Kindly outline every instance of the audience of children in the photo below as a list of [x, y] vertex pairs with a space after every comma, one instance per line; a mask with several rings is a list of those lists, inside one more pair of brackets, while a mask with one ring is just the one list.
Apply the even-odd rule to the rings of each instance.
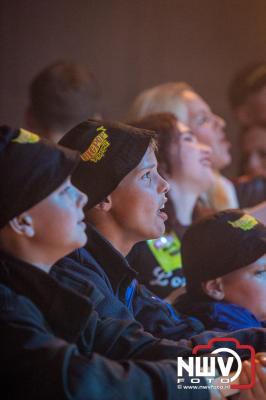
[[[164, 229], [164, 222], [165, 216], [161, 215], [160, 208], [165, 201], [164, 196], [167, 189], [166, 183], [158, 174], [156, 166], [157, 162], [154, 155], [153, 132], [130, 127], [123, 124], [111, 123], [100, 121], [87, 121], [74, 128], [63, 137], [62, 142], [66, 145], [80, 150], [82, 161], [73, 175], [73, 180], [78, 187], [88, 193], [89, 197], [86, 213], [86, 217], [96, 225], [97, 229], [88, 223], [87, 230], [89, 240], [86, 246], [87, 250], [83, 249], [60, 261], [53, 270], [57, 279], [64, 281], [67, 273], [67, 279], [72, 274], [85, 281], [94, 282], [104, 296], [103, 300], [95, 306], [101, 317], [120, 315], [121, 303], [125, 304], [131, 313], [131, 319], [135, 318], [142, 323], [145, 329], [153, 333], [157, 336], [175, 339], [190, 336], [203, 329], [197, 320], [176, 314], [171, 306], [152, 294], [136, 280], [136, 272], [126, 263], [125, 255], [136, 241], [142, 240], [147, 236], [152, 237]], [[257, 336], [250, 332], [238, 331], [230, 334], [245, 341], [243, 334]], [[199, 342], [205, 341], [204, 334], [191, 338]], [[94, 195], [89, 195], [90, 181], [92, 185]], [[141, 192], [146, 201], [140, 197]], [[112, 303], [115, 295], [116, 301]]]
[[[155, 360], [175, 358], [179, 354], [187, 355], [192, 352], [189, 346], [156, 339], [144, 333], [140, 326], [127, 320], [99, 319], [90, 300], [101, 302], [102, 294], [91, 284], [82, 285], [80, 281], [68, 281], [67, 285], [60, 284], [50, 274], [53, 264], [60, 258], [86, 242], [83, 208], [88, 198], [70, 182], [70, 177], [79, 160], [78, 154], [67, 149], [60, 148], [43, 141], [34, 133], [2, 127], [0, 131], [0, 163], [2, 174], [0, 185], [1, 196], [0, 233], [0, 285], [1, 307], [0, 318], [1, 390], [7, 398], [44, 399], [123, 399], [176, 399], [176, 362], [170, 361], [159, 362]], [[210, 399], [207, 390], [200, 392], [203, 399]], [[188, 398], [185, 392], [179, 391], [179, 398]], [[9, 180], [3, 179], [5, 171], [9, 171]], [[137, 361], [138, 357], [153, 362]], [[198, 398], [193, 394], [191, 398]]]
[[[9, 398], [45, 399], [50, 398], [105, 399], [224, 399], [220, 390], [176, 391], [176, 356], [191, 356], [193, 346], [207, 343], [211, 337], [235, 338], [245, 344], [252, 344], [256, 351], [266, 351], [266, 303], [264, 294], [266, 287], [266, 227], [255, 218], [257, 209], [250, 215], [239, 210], [229, 210], [210, 215], [192, 224], [194, 217], [203, 216], [198, 211], [198, 197], [208, 190], [208, 205], [215, 209], [249, 207], [266, 200], [265, 179], [260, 177], [234, 185], [219, 173], [231, 160], [224, 120], [213, 114], [207, 103], [186, 83], [163, 84], [146, 91], [137, 98], [131, 110], [131, 125], [86, 119], [99, 113], [99, 88], [92, 74], [82, 65], [61, 61], [48, 66], [33, 81], [30, 88], [30, 103], [25, 117], [27, 126], [41, 135], [70, 149], [52, 144], [32, 132], [0, 127], [0, 163], [2, 175], [8, 171], [8, 180], [2, 178], [0, 185], [0, 261], [2, 267], [0, 273], [0, 335], [3, 387]], [[260, 65], [249, 71], [248, 85], [237, 105], [237, 113], [244, 118], [242, 146], [246, 159], [246, 173], [254, 175], [265, 173], [261, 148], [264, 134], [256, 135], [255, 130], [263, 130], [263, 107], [257, 103], [263, 99], [265, 66]], [[266, 398], [266, 363], [263, 354], [256, 368], [257, 379], [254, 390], [240, 394], [258, 400]], [[173, 289], [182, 288], [186, 285], [186, 293], [179, 296], [175, 308], [160, 298], [169, 296]], [[239, 379], [242, 384], [250, 377], [250, 367], [246, 365]], [[247, 355], [240, 350], [239, 356], [244, 359]], [[201, 378], [199, 385], [206, 385], [205, 379]], [[232, 347], [230, 340], [224, 346]], [[185, 373], [184, 381], [190, 381]]]

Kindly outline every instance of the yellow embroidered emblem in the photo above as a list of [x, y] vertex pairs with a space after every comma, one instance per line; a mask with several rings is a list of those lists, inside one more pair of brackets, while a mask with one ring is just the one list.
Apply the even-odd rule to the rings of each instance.
[[239, 219], [235, 221], [228, 221], [229, 224], [235, 228], [239, 228], [245, 231], [247, 231], [253, 229], [254, 226], [258, 224], [258, 222], [254, 217], [245, 214], [244, 216], [243, 216]]
[[110, 142], [107, 140], [108, 136], [106, 132], [106, 128], [102, 126], [97, 128], [97, 130], [99, 133], [93, 140], [92, 142], [86, 151], [80, 156], [83, 161], [91, 161], [96, 163], [97, 162], [103, 158], [106, 152], [108, 147], [110, 146]]
[[39, 141], [40, 139], [40, 137], [36, 134], [31, 132], [24, 129], [21, 129], [20, 128], [18, 137], [12, 140], [12, 142], [21, 143], [19, 144], [30, 143], [35, 143]]

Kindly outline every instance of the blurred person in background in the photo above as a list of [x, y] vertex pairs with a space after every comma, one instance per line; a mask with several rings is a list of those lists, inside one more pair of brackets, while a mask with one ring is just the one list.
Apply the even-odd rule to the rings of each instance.
[[266, 176], [266, 126], [260, 125], [252, 125], [254, 126], [247, 127], [242, 130], [240, 139], [241, 159], [241, 173], [251, 175], [258, 176], [256, 175]]
[[231, 82], [229, 88], [229, 101], [234, 116], [239, 125], [239, 140], [241, 152], [240, 163], [240, 173], [265, 176], [266, 170], [266, 64], [262, 62], [246, 66], [236, 73]]
[[91, 117], [98, 117], [100, 114], [100, 90], [97, 82], [94, 76], [85, 65], [79, 64], [71, 61], [62, 60], [53, 63], [44, 68], [32, 81], [29, 88], [29, 103], [25, 115], [25, 123], [27, 128], [54, 142], [58, 142], [63, 135], [74, 126], [80, 122]]
[[[141, 92], [136, 98], [133, 103], [129, 113], [129, 119], [134, 120], [142, 117], [153, 112], [172, 112], [180, 121], [189, 126], [192, 132], [201, 142], [210, 146], [212, 150], [211, 158], [216, 177], [214, 185], [202, 198], [204, 206], [217, 210], [221, 210], [229, 208], [246, 207], [252, 207], [266, 200], [266, 181], [245, 179], [240, 182], [233, 183], [219, 172], [231, 163], [230, 144], [226, 136], [225, 129], [226, 124], [224, 120], [213, 112], [207, 103], [187, 84], [183, 82], [173, 82], [159, 85]], [[254, 210], [257, 217], [266, 222], [265, 208], [265, 204], [264, 204]], [[253, 209], [248, 211], [253, 214]]]
[[229, 100], [234, 116], [241, 127], [251, 126], [257, 124], [266, 125], [266, 63], [261, 62], [249, 65], [237, 72], [230, 83], [228, 97], [229, 95]]

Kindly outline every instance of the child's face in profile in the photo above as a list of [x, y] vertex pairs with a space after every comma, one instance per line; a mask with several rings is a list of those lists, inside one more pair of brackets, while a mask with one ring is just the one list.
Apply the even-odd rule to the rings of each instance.
[[173, 178], [181, 183], [186, 183], [184, 184], [200, 194], [200, 193], [209, 189], [214, 182], [215, 179], [211, 164], [211, 149], [210, 147], [199, 142], [195, 135], [193, 135], [187, 126], [179, 122], [178, 125], [178, 134], [172, 140], [169, 150], [169, 157], [170, 157], [173, 174]]
[[32, 218], [34, 231], [34, 237], [35, 243], [39, 244], [40, 248], [45, 249], [46, 246], [50, 255], [58, 255], [63, 256], [82, 246], [86, 243], [85, 224], [83, 221], [84, 217], [83, 208], [87, 201], [87, 196], [72, 185], [69, 177], [60, 187], [35, 206], [30, 209], [29, 213]]
[[167, 215], [161, 210], [167, 200], [165, 195], [169, 188], [168, 184], [159, 174], [157, 170], [157, 160], [154, 151], [150, 145], [138, 166], [133, 170], [123, 179], [115, 190], [111, 193], [112, 203], [112, 211], [113, 216], [123, 233], [125, 238], [132, 245], [140, 241], [153, 238], [157, 238], [163, 234], [165, 229], [165, 222]]
[[248, 129], [241, 137], [242, 156], [243, 172], [248, 174], [257, 175], [262, 175], [266, 176], [266, 127], [254, 126]]
[[242, 306], [248, 309], [260, 320], [266, 320], [266, 253], [265, 255], [252, 264], [232, 272], [226, 275], [221, 278], [223, 286], [224, 296], [223, 300], [232, 303]]
[[231, 160], [231, 156], [229, 150], [230, 144], [226, 137], [224, 129], [225, 127], [225, 121], [220, 117], [214, 114], [207, 103], [199, 96], [195, 93], [190, 91], [184, 91], [183, 97], [186, 102], [188, 113], [188, 119], [186, 122], [199, 141], [210, 146], [212, 150], [211, 159], [215, 169], [219, 170], [230, 164]]

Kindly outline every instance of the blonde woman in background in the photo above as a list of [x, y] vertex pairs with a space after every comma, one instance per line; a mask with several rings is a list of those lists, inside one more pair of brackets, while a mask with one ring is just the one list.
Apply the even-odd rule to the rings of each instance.
[[[205, 205], [216, 210], [221, 210], [229, 208], [235, 208], [252, 207], [266, 200], [266, 180], [259, 178], [252, 179], [235, 185], [228, 179], [219, 172], [231, 163], [230, 144], [226, 136], [225, 130], [226, 122], [219, 116], [214, 114], [208, 104], [196, 93], [192, 87], [183, 82], [173, 82], [159, 85], [141, 92], [136, 98], [133, 103], [128, 116], [129, 120], [135, 120], [149, 114], [159, 112], [171, 112], [182, 122], [188, 126], [199, 141], [210, 146], [212, 150], [211, 160], [216, 176], [215, 182], [212, 187], [202, 198]], [[253, 213], [265, 223], [266, 220], [265, 204], [248, 211]]]

